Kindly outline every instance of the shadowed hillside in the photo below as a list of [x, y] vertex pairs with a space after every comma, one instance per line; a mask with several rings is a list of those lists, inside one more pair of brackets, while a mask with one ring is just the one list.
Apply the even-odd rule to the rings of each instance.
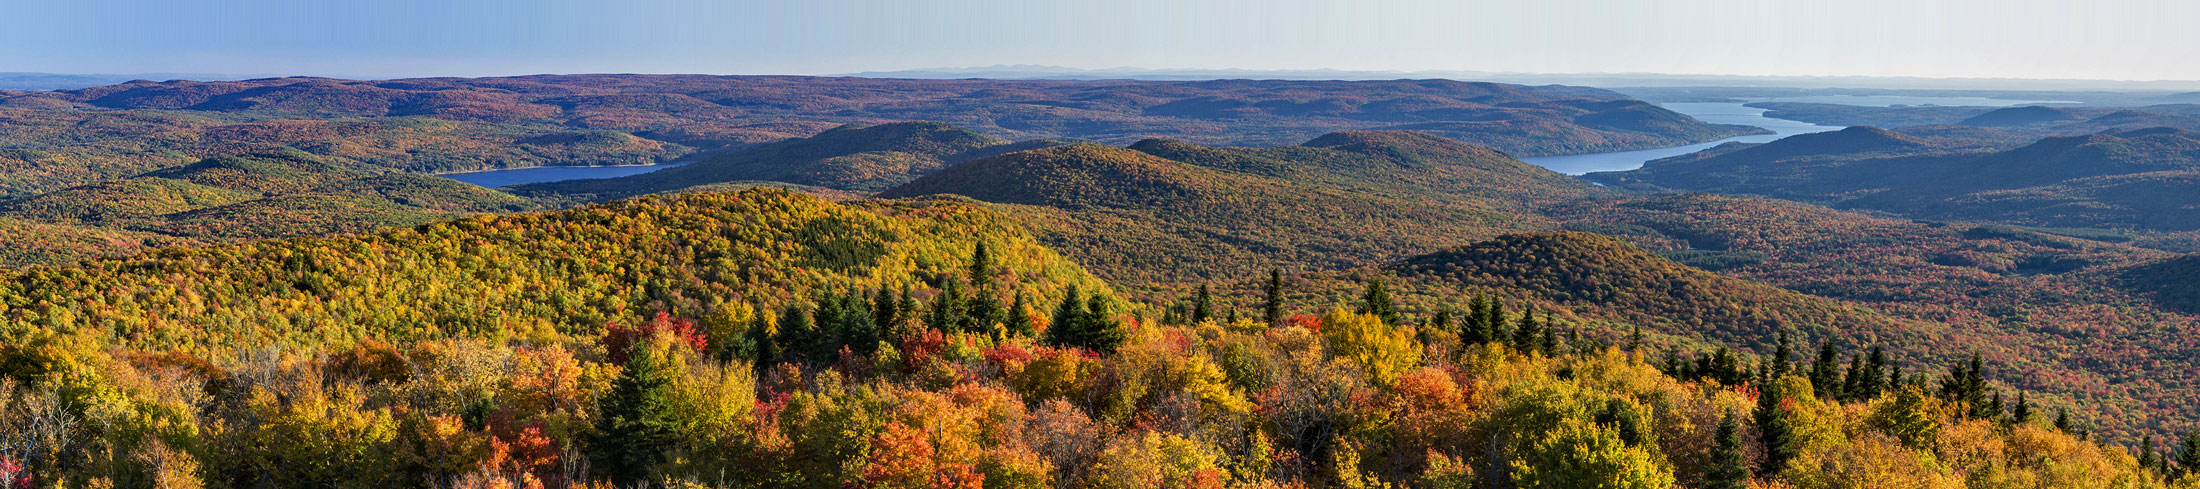
[[1320, 270], [1358, 267], [1509, 232], [1556, 226], [1533, 211], [1539, 200], [1597, 194], [1596, 188], [1486, 150], [1426, 136], [1398, 133], [1347, 133], [1321, 137], [1304, 146], [1265, 148], [1216, 148], [1171, 141], [1146, 141], [1127, 149], [1089, 143], [1026, 151], [962, 163], [879, 194], [889, 198], [955, 194], [990, 203], [1031, 228], [1052, 245], [1110, 279], [1171, 280], [1256, 273], [1276, 266]]

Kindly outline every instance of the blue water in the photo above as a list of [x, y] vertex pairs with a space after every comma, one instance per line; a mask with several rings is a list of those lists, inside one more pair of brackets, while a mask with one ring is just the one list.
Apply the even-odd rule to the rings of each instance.
[[612, 178], [652, 172], [685, 164], [685, 161], [652, 165], [605, 166], [587, 167], [542, 167], [443, 174], [439, 176], [484, 187], [495, 188], [513, 185], [582, 179]]
[[1845, 127], [1819, 125], [1798, 121], [1765, 117], [1766, 109], [1747, 107], [1746, 103], [1767, 102], [1800, 102], [1868, 106], [1921, 105], [1966, 106], [2008, 106], [2059, 102], [1964, 97], [1885, 96], [1828, 95], [1762, 98], [1754, 98], [1738, 102], [1715, 102], [1663, 103], [1662, 107], [1711, 123], [1755, 126], [1769, 130], [1774, 133], [1740, 136], [1704, 143], [1645, 150], [1522, 158], [1526, 162], [1565, 174], [1574, 175], [1603, 171], [1625, 171], [1639, 168], [1647, 161], [1688, 154], [1731, 142], [1763, 143], [1794, 135], [1839, 130]]

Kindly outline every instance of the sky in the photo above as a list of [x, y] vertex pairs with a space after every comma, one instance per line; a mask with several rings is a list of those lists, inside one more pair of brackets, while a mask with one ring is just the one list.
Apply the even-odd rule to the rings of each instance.
[[2200, 1], [2184, 0], [1130, 0], [1055, 2], [1040, 0], [623, 0], [19, 0], [0, 19], [0, 72], [115, 73], [220, 73], [380, 77], [587, 73], [823, 74], [1013, 64], [1095, 68], [1633, 73], [1795, 76], [1871, 76], [2200, 81]]

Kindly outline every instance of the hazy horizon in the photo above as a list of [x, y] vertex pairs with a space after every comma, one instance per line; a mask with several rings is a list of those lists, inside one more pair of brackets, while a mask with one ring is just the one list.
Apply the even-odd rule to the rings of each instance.
[[1563, 0], [1520, 4], [1484, 1], [1387, 0], [1342, 4], [1309, 0], [1028, 4], [1007, 0], [960, 0], [922, 6], [872, 0], [831, 0], [790, 5], [754, 1], [646, 0], [610, 7], [575, 0], [478, 2], [462, 5], [426, 0], [400, 0], [375, 4], [299, 4], [274, 0], [146, 2], [94, 0], [23, 8], [0, 36], [0, 71], [62, 73], [233, 73], [362, 77], [481, 76], [544, 73], [834, 74], [1005, 65], [1041, 65], [1088, 69], [1131, 67], [1152, 70], [1229, 69], [1260, 71], [1462, 72], [1542, 74], [1666, 74], [1683, 76], [1884, 77], [2076, 80], [2200, 80], [2200, 66], [2162, 62], [2200, 55], [2200, 36], [2183, 35], [2182, 19], [2200, 18], [2200, 4], [2127, 0], [2071, 6], [2045, 0], [1912, 2], [1881, 0], [1846, 2], [1684, 0], [1653, 4]]

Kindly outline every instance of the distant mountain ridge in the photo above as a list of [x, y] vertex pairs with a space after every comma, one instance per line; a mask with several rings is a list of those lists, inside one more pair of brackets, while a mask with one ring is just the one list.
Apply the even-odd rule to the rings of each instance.
[[2200, 133], [2176, 128], [2147, 128], [2048, 138], [2007, 151], [1956, 150], [1955, 146], [1873, 129], [1853, 129], [1827, 135], [1797, 136], [1750, 148], [1659, 160], [1633, 171], [1592, 174], [1588, 178], [1616, 185], [1770, 196], [1824, 203], [1840, 207], [1878, 210], [1921, 218], [1994, 221], [2037, 226], [2131, 228], [2178, 232], [2200, 230], [2200, 153]]

